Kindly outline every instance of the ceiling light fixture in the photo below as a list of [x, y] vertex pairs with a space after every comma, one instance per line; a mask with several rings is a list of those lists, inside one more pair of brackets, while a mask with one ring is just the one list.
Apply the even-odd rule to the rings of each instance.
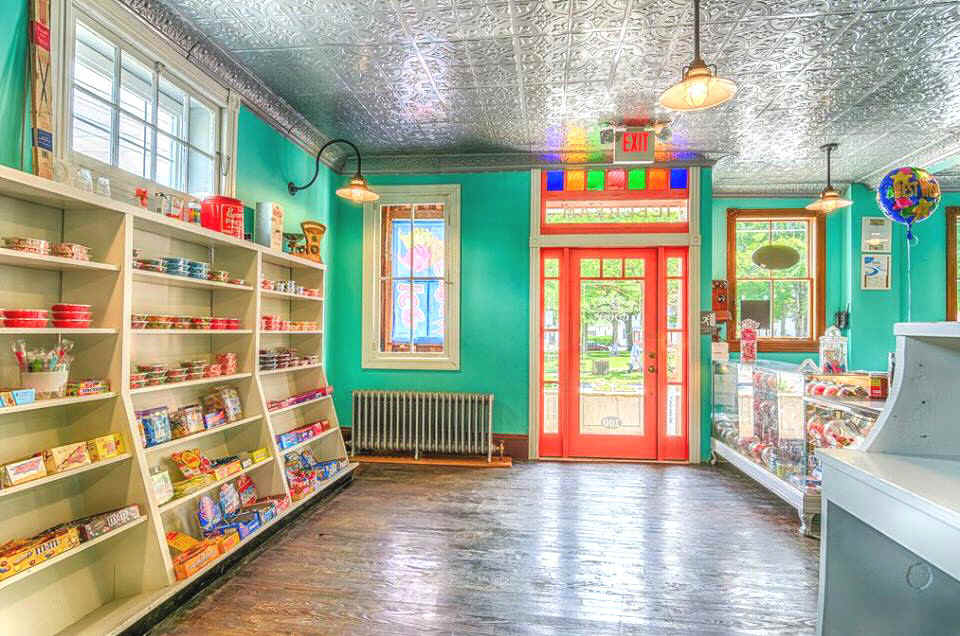
[[325, 143], [318, 152], [316, 158], [315, 174], [304, 186], [297, 186], [292, 182], [288, 182], [288, 191], [292, 197], [299, 191], [309, 188], [314, 183], [318, 176], [320, 159], [321, 155], [326, 148], [336, 143], [344, 143], [350, 146], [356, 154], [357, 164], [357, 171], [350, 179], [348, 184], [336, 190], [337, 196], [356, 203], [375, 201], [379, 199], [380, 195], [370, 189], [366, 180], [361, 173], [361, 156], [357, 147], [350, 141], [343, 139], [334, 139]]
[[831, 153], [838, 147], [838, 143], [828, 143], [823, 145], [820, 149], [826, 151], [827, 163], [827, 185], [821, 192], [819, 198], [807, 205], [806, 209], [820, 212], [829, 213], [837, 209], [847, 207], [852, 205], [852, 201], [842, 197], [840, 191], [833, 187], [831, 180]]
[[727, 102], [735, 96], [737, 87], [733, 81], [716, 76], [716, 65], [706, 65], [700, 54], [700, 0], [694, 0], [694, 60], [682, 70], [683, 79], [669, 88], [660, 95], [659, 102], [664, 108], [680, 111], [696, 111], [708, 109]]

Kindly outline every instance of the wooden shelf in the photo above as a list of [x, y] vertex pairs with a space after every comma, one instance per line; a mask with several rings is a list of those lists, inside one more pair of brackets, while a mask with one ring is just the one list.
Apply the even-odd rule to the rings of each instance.
[[283, 252], [264, 247], [261, 247], [262, 258], [264, 262], [273, 265], [282, 267], [312, 269], [321, 271], [326, 269], [327, 265], [313, 261]]
[[218, 247], [229, 246], [254, 251], [259, 249], [258, 245], [229, 235], [204, 228], [200, 225], [169, 218], [161, 214], [147, 211], [130, 206], [130, 213], [134, 220], [134, 228], [140, 230], [210, 247]]
[[267, 370], [259, 370], [257, 375], [263, 376], [274, 375], [278, 374], [295, 372], [305, 370], [322, 368], [324, 364], [315, 364], [311, 365], [305, 365]]
[[262, 297], [286, 300], [302, 301], [323, 302], [324, 299], [321, 295], [320, 297], [308, 296], [286, 292], [282, 292], [267, 290], [261, 288], [260, 293]]
[[152, 329], [146, 328], [144, 329], [131, 329], [131, 333], [137, 335], [174, 335], [178, 336], [183, 335], [217, 335], [224, 334], [247, 335], [252, 334], [254, 330], [248, 329], [185, 329]]
[[333, 427], [325, 431], [324, 431], [318, 435], [287, 448], [278, 448], [279, 451], [284, 454], [296, 451], [315, 442], [325, 438], [334, 433], [339, 431], [339, 427]]
[[147, 517], [143, 515], [137, 519], [98, 537], [82, 543], [78, 546], [4, 580], [0, 582], [0, 590], [4, 589], [61, 562], [77, 555], [136, 527], [145, 522]]
[[138, 282], [187, 288], [214, 290], [230, 290], [246, 292], [253, 291], [253, 287], [248, 285], [238, 285], [217, 281], [205, 280], [145, 270], [133, 269], [133, 279]]
[[321, 330], [312, 330], [308, 331], [300, 330], [260, 330], [261, 335], [322, 335], [323, 331]]
[[114, 392], [106, 392], [93, 395], [78, 397], [68, 397], [43, 400], [38, 400], [30, 404], [5, 407], [0, 407], [0, 416], [41, 409], [52, 408], [109, 399], [118, 395]]
[[200, 379], [149, 386], [129, 390], [131, 395], [135, 395], [154, 392], [206, 385], [212, 383], [233, 381], [252, 377], [252, 373], [237, 373], [239, 374], [224, 375], [213, 377], [205, 377]]
[[120, 267], [111, 264], [92, 261], [84, 261], [49, 255], [41, 255], [4, 248], [0, 248], [0, 265], [4, 265], [56, 271], [86, 271], [91, 270], [95, 271], [118, 272]]
[[170, 441], [155, 445], [144, 449], [147, 455], [151, 455], [183, 445], [192, 443], [196, 440], [243, 426], [262, 419], [263, 415], [253, 415], [237, 421], [202, 431], [194, 434], [174, 439]]
[[0, 498], [12, 495], [39, 487], [68, 478], [102, 468], [114, 464], [127, 461], [131, 458], [131, 453], [124, 453], [115, 457], [91, 463], [91, 464], [31, 481], [15, 486], [0, 489]]
[[0, 334], [9, 335], [109, 335], [118, 333], [118, 329], [106, 328], [87, 328], [71, 329], [49, 328], [0, 328]]
[[270, 457], [260, 462], [254, 464], [223, 479], [211, 483], [201, 489], [179, 498], [175, 498], [168, 502], [158, 507], [159, 513], [164, 514], [181, 506], [218, 487], [223, 484], [231, 481], [249, 472], [272, 463], [275, 458]]
[[327, 395], [278, 409], [272, 410], [268, 410], [268, 415], [272, 416], [280, 414], [321, 402], [327, 400], [332, 399], [332, 395]]

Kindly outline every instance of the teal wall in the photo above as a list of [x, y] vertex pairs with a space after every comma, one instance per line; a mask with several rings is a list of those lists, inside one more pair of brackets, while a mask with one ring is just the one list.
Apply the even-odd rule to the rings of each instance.
[[363, 370], [361, 364], [363, 217], [362, 207], [341, 200], [338, 205], [333, 244], [336, 272], [331, 281], [337, 304], [330, 321], [334, 337], [330, 339], [331, 381], [335, 387], [336, 408], [342, 424], [350, 425], [352, 390], [363, 389], [491, 392], [495, 394], [494, 431], [502, 433], [527, 434], [528, 426], [530, 172], [502, 172], [492, 173], [370, 177], [371, 185], [454, 184], [461, 185], [461, 367], [459, 371]]
[[[701, 279], [699, 289], [701, 311], [709, 310], [712, 305], [712, 273], [716, 265], [716, 255], [717, 243], [723, 241], [713, 229], [715, 216], [712, 183], [712, 169], [702, 168], [700, 178], [700, 201], [699, 222], [701, 238]], [[712, 386], [711, 339], [710, 335], [701, 335], [700, 370], [701, 403], [700, 422], [701, 461], [706, 461], [710, 455], [711, 407]], [[695, 426], [696, 417], [690, 417], [690, 427]]]
[[[24, 100], [27, 51], [27, 42], [28, 3], [24, 0], [2, 0], [3, 9], [2, 14], [8, 16], [0, 22], [0, 164], [21, 169], [21, 142], [23, 146], [23, 170], [32, 171], [29, 125], [23, 125]], [[27, 112], [30, 102], [26, 102]]]

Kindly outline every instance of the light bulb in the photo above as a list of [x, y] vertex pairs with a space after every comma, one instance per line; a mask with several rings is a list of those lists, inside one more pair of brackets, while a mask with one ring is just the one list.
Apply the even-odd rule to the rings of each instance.
[[705, 103], [709, 90], [709, 84], [710, 78], [690, 78], [687, 80], [686, 95], [686, 100], [687, 104], [693, 107], [700, 107]]

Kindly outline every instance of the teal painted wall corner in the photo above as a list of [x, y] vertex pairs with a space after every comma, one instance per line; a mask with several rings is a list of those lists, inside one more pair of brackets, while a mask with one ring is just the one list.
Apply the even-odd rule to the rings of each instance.
[[[700, 199], [699, 222], [701, 238], [700, 289], [700, 303], [701, 311], [709, 311], [712, 306], [712, 285], [714, 266], [715, 243], [718, 239], [713, 227], [714, 205], [712, 190], [712, 170], [708, 168], [701, 168], [700, 177]], [[700, 450], [701, 462], [708, 462], [710, 455], [710, 437], [712, 418], [712, 363], [711, 336], [701, 336], [700, 367]], [[689, 426], [695, 426], [696, 418], [691, 416]], [[691, 325], [691, 328], [699, 329], [699, 325]]]
[[336, 304], [331, 319], [330, 355], [331, 363], [330, 381], [335, 387], [335, 403], [342, 424], [349, 425], [351, 416], [351, 391], [361, 389], [492, 392], [495, 396], [494, 430], [499, 433], [528, 433], [529, 295], [530, 172], [501, 172], [456, 174], [371, 176], [371, 186], [423, 184], [459, 184], [461, 188], [461, 370], [453, 371], [374, 370], [361, 368], [363, 216], [362, 207], [338, 199], [333, 241], [335, 272], [331, 278]]
[[29, 100], [25, 101], [28, 39], [27, 37], [28, 5], [26, 1], [8, 2], [3, 3], [6, 8], [2, 13], [7, 16], [0, 24], [0, 164], [30, 172], [32, 168], [32, 155], [30, 141], [30, 127]]

